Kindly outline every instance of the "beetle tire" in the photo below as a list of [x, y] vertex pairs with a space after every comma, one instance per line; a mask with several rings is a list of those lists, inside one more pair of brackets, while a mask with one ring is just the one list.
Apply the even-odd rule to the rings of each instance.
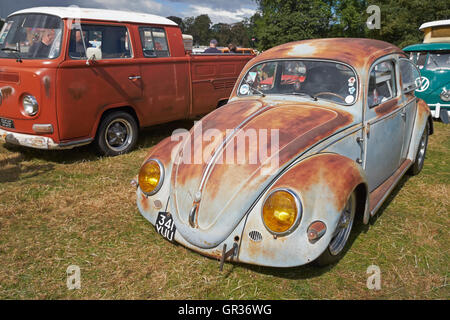
[[[136, 121], [133, 116], [126, 112], [118, 111], [109, 114], [105, 116], [100, 125], [95, 140], [95, 146], [99, 154], [105, 156], [115, 156], [127, 153], [135, 147], [138, 137], [138, 126]], [[119, 140], [117, 144], [113, 144], [115, 134]]]
[[[354, 190], [349, 197], [345, 206], [341, 213], [341, 217], [336, 228], [335, 233], [339, 230], [345, 231], [343, 235], [339, 232], [332, 238], [329, 244], [326, 249], [313, 263], [315, 265], [321, 267], [329, 265], [337, 262], [344, 256], [350, 245], [350, 241], [349, 241], [353, 226], [355, 222], [356, 210], [356, 206], [357, 200], [356, 193]], [[344, 229], [339, 229], [339, 225], [343, 219], [344, 215], [350, 217], [350, 221], [347, 221], [348, 227]], [[338, 252], [337, 252], [334, 244], [341, 235], [342, 240], [339, 246]]]
[[426, 155], [427, 147], [428, 143], [429, 127], [427, 122], [419, 144], [419, 147], [413, 164], [408, 171], [409, 175], [413, 176], [417, 175], [422, 171]]

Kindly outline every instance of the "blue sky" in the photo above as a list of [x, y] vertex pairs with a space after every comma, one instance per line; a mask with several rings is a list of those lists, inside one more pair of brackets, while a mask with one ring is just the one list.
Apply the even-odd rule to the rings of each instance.
[[254, 0], [131, 0], [39, 0], [0, 0], [0, 17], [4, 18], [11, 13], [21, 9], [39, 6], [62, 6], [77, 5], [81, 7], [96, 8], [101, 8], [142, 12], [165, 16], [177, 16], [181, 17], [196, 16], [202, 14], [208, 14], [213, 22], [231, 23], [241, 21], [243, 18], [252, 16], [256, 10], [256, 5]]

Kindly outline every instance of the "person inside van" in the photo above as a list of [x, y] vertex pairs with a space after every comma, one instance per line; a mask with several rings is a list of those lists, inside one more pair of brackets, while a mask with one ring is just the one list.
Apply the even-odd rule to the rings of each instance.
[[33, 43], [29, 50], [30, 56], [34, 58], [48, 58], [52, 44], [55, 38], [55, 30], [53, 29], [48, 29], [43, 32], [43, 33], [40, 41], [37, 41]]
[[221, 51], [217, 49], [218, 42], [216, 41], [218, 40], [212, 39], [210, 42], [210, 47], [205, 50], [204, 53], [222, 53]]
[[232, 53], [237, 53], [237, 48], [234, 44], [230, 43], [228, 46], [229, 52]]

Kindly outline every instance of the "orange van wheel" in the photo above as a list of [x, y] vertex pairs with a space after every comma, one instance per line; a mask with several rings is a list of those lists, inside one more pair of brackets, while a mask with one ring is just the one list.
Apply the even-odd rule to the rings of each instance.
[[111, 113], [104, 117], [98, 129], [95, 141], [96, 147], [99, 153], [106, 156], [115, 156], [127, 153], [135, 147], [138, 137], [138, 126], [136, 121], [133, 116], [126, 112], [119, 111]]

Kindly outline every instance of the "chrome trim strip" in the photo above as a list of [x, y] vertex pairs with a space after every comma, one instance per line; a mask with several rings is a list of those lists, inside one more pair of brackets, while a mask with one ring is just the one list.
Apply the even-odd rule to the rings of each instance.
[[71, 141], [66, 143], [62, 143], [58, 144], [58, 148], [62, 148], [75, 147], [86, 145], [90, 143], [94, 140], [93, 138], [90, 138], [86, 139], [74, 141]]
[[273, 107], [275, 105], [269, 105], [254, 113], [245, 119], [236, 127], [233, 130], [216, 150], [213, 156], [207, 166], [203, 174], [198, 191], [198, 193], [202, 191], [207, 178], [208, 178], [212, 167], [220, 153], [224, 149], [226, 145], [235, 135], [241, 128], [251, 120], [262, 113], [268, 109]]

